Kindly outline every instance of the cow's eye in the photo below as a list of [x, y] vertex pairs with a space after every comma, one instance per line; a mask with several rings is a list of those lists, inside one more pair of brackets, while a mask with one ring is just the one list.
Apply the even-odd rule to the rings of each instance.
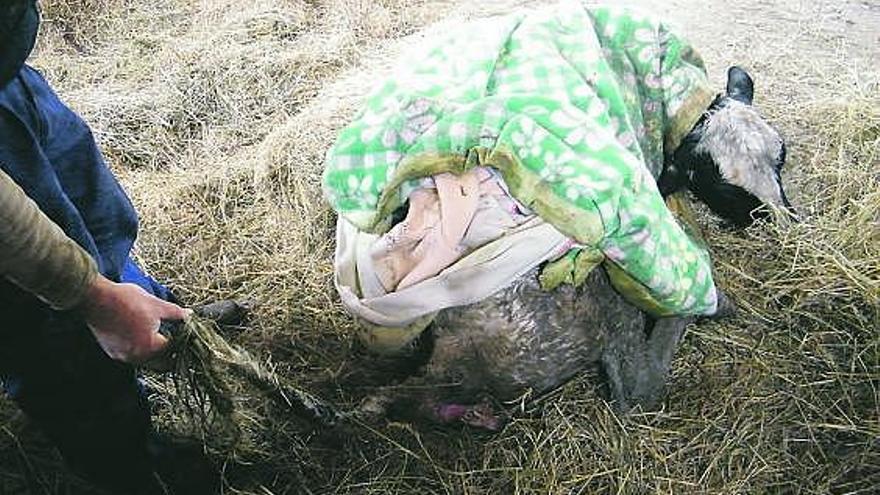
[[780, 148], [775, 165], [776, 171], [781, 171], [785, 163], [786, 157], [786, 147], [783, 141]]

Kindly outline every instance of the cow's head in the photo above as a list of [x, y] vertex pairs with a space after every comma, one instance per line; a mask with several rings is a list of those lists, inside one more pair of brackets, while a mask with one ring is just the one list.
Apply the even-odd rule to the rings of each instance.
[[749, 226], [755, 219], [774, 211], [784, 212], [786, 217], [793, 217], [793, 210], [784, 192], [780, 175], [786, 156], [785, 144], [779, 133], [764, 119], [753, 105], [754, 83], [748, 73], [739, 67], [731, 67], [728, 72], [727, 88], [725, 94], [719, 94], [673, 154], [658, 182], [661, 192], [664, 196], [684, 187], [688, 188], [717, 214], [739, 227]]

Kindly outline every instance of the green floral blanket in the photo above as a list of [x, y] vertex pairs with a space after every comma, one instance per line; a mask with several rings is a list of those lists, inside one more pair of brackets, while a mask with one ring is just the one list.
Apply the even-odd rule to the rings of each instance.
[[603, 261], [615, 286], [631, 301], [656, 316], [713, 313], [718, 302], [706, 248], [686, 234], [664, 203], [655, 183], [665, 161], [712, 100], [702, 60], [690, 46], [659, 22], [635, 11], [617, 7], [596, 7], [574, 0], [552, 6], [466, 24], [411, 51], [392, 76], [370, 96], [363, 111], [342, 131], [326, 158], [324, 194], [338, 214], [365, 232], [384, 233], [390, 226], [392, 213], [403, 204], [422, 178], [442, 172], [460, 173], [479, 164], [499, 170], [511, 194], [579, 245], [566, 256], [545, 268], [542, 280], [548, 289], [564, 282], [579, 284], [596, 264]]

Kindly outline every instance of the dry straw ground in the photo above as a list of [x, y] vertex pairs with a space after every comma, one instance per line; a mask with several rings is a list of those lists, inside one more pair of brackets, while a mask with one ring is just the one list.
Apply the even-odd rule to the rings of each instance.
[[[691, 329], [675, 362], [667, 402], [660, 412], [618, 418], [603, 401], [599, 381], [589, 373], [521, 411], [519, 418], [496, 435], [393, 424], [342, 436], [314, 433], [281, 410], [255, 403], [248, 449], [226, 463], [230, 493], [875, 493], [880, 483], [880, 241], [880, 5], [871, 1], [817, 2], [795, 1], [704, 2], [673, 0], [653, 4], [698, 45], [719, 85], [727, 63], [749, 66], [757, 80], [758, 103], [789, 139], [790, 161], [784, 178], [804, 221], [790, 227], [758, 226], [746, 232], [725, 232], [704, 216], [721, 284], [741, 304], [738, 318]], [[136, 256], [191, 304], [232, 296], [254, 298], [259, 305], [246, 330], [229, 336], [250, 351], [271, 359], [280, 374], [341, 404], [354, 404], [375, 382], [351, 346], [350, 322], [338, 306], [331, 285], [333, 216], [321, 200], [319, 180], [324, 150], [399, 50], [417, 40], [423, 27], [439, 31], [464, 19], [502, 12], [528, 2], [432, 0], [51, 0], [44, 3], [45, 24], [34, 64], [43, 70], [65, 99], [92, 124], [104, 151], [142, 214], [142, 232]], [[92, 493], [60, 472], [57, 457], [9, 403], [0, 402], [0, 493]], [[186, 421], [158, 394], [159, 423], [165, 429], [186, 429]]]

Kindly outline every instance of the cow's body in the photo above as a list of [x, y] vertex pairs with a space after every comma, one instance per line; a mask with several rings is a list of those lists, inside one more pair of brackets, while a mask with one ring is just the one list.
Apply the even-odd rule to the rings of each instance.
[[498, 418], [492, 409], [491, 401], [513, 401], [523, 396], [535, 397], [553, 390], [587, 369], [599, 367], [604, 371], [616, 409], [625, 411], [636, 405], [646, 408], [652, 407], [662, 398], [668, 368], [682, 333], [693, 317], [653, 319], [626, 301], [612, 286], [603, 268], [597, 267], [580, 287], [562, 286], [552, 291], [543, 290], [538, 282], [538, 271], [534, 270], [491, 297], [474, 304], [445, 310], [437, 316], [424, 343], [431, 351], [422, 369], [399, 385], [388, 387], [364, 403], [363, 412], [373, 416], [391, 411], [394, 415], [437, 423], [461, 421], [474, 426], [491, 429], [498, 428]]
[[[493, 27], [468, 25], [473, 30], [445, 37], [400, 68], [400, 73], [372, 96], [363, 113], [342, 131], [327, 160], [324, 181], [326, 195], [339, 214], [336, 281], [344, 305], [366, 323], [362, 339], [372, 350], [398, 352], [419, 339], [431, 350], [420, 372], [402, 386], [384, 390], [366, 403], [364, 411], [414, 413], [438, 422], [462, 421], [479, 426], [497, 425], [482, 397], [511, 400], [527, 392], [539, 394], [552, 390], [586, 367], [600, 362], [619, 410], [651, 406], [660, 399], [668, 368], [683, 330], [695, 317], [716, 314], [726, 300], [713, 282], [708, 251], [678, 225], [663, 198], [687, 188], [719, 215], [738, 227], [750, 224], [757, 213], [790, 207], [779, 178], [785, 154], [784, 141], [752, 105], [753, 80], [742, 68], [729, 69], [727, 89], [713, 100], [700, 56], [661, 23], [627, 10], [566, 3], [535, 15], [515, 14]], [[512, 210], [557, 229], [520, 240], [524, 222], [480, 243], [469, 243], [466, 234], [450, 240], [452, 232], [478, 231], [492, 225], [491, 218], [475, 227], [477, 206], [456, 229], [443, 224], [476, 198], [496, 198], [463, 180], [476, 167], [492, 169], [501, 177], [501, 189], [519, 203]], [[414, 259], [449, 260], [410, 286], [388, 275]], [[437, 201], [427, 208], [412, 195], [435, 188]], [[576, 286], [538, 283], [542, 266], [541, 283], [557, 275]], [[461, 187], [441, 191], [450, 174], [459, 178]], [[578, 285], [594, 258], [603, 261]], [[441, 251], [437, 237], [454, 245]], [[379, 276], [376, 267], [393, 267]], [[446, 259], [451, 251], [463, 259]]]
[[[420, 371], [399, 386], [388, 387], [366, 401], [362, 412], [372, 415], [391, 413], [442, 423], [461, 421], [475, 426], [494, 429], [499, 423], [486, 397], [508, 402], [528, 393], [534, 396], [553, 390], [584, 369], [599, 365], [607, 378], [611, 396], [618, 410], [627, 411], [633, 406], [652, 407], [662, 398], [668, 369], [685, 327], [696, 320], [693, 316], [654, 319], [625, 300], [612, 286], [603, 267], [597, 267], [580, 287], [564, 285], [550, 292], [541, 288], [536, 268], [505, 288], [475, 304], [445, 309], [438, 314], [424, 338], [431, 352]], [[784, 143], [769, 125], [762, 124], [764, 146], [755, 148], [753, 141], [730, 136], [723, 140], [725, 152], [736, 154], [738, 142], [743, 143], [739, 152], [757, 165], [753, 174], [739, 173], [741, 182], [756, 182], [758, 190], [729, 182], [724, 174], [740, 162], [718, 163], [718, 153], [702, 135], [716, 114], [751, 103], [752, 80], [743, 70], [732, 67], [726, 95], [720, 95], [690, 132], [660, 178], [658, 186], [665, 195], [689, 187], [717, 213], [735, 225], [746, 225], [754, 219], [751, 209], [763, 204], [775, 208], [791, 208], [781, 186], [780, 173], [785, 158]], [[732, 306], [719, 290], [719, 316], [730, 314]], [[758, 199], [760, 190], [775, 190], [775, 197]], [[749, 108], [748, 123], [758, 118], [755, 110]], [[737, 132], [735, 120], [728, 134]]]

